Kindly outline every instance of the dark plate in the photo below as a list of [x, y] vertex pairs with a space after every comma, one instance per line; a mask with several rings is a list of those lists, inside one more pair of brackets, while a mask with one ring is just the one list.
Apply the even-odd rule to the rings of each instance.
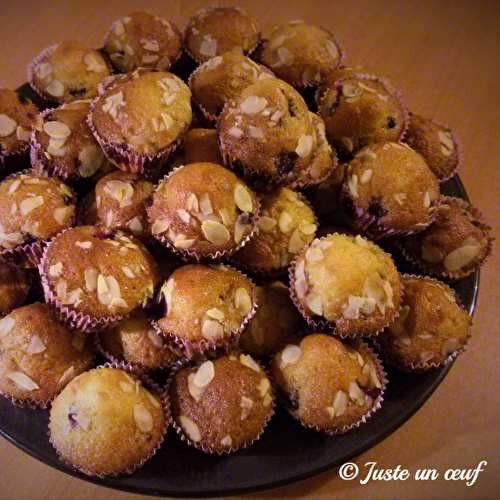
[[[106, 487], [149, 495], [176, 497], [203, 497], [236, 495], [270, 489], [299, 481], [336, 467], [369, 449], [384, 439], [396, 430], [422, 406], [442, 381], [453, 364], [422, 374], [409, 374], [387, 369], [389, 381], [382, 406], [366, 423], [344, 435], [328, 436], [304, 428], [279, 406], [261, 438], [248, 448], [230, 455], [207, 455], [186, 445], [170, 428], [160, 449], [145, 465], [130, 476], [99, 478], [89, 477], [77, 472], [60, 462], [47, 436], [49, 410], [29, 410], [14, 406], [6, 399], [0, 396], [0, 432], [5, 438], [30, 455], [54, 468], [74, 476]], [[470, 315], [474, 312], [479, 286], [479, 271], [453, 285]], [[466, 190], [457, 175], [441, 187], [443, 194], [467, 199]], [[19, 91], [32, 96], [23, 86]]]

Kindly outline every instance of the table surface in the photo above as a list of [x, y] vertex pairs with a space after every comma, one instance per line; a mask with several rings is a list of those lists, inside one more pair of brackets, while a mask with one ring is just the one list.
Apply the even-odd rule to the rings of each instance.
[[[481, 210], [494, 235], [499, 225], [499, 183], [500, 63], [500, 2], [493, 0], [301, 0], [239, 1], [225, 0], [224, 5], [237, 4], [259, 19], [265, 37], [274, 26], [297, 18], [330, 29], [345, 49], [347, 66], [362, 65], [386, 76], [402, 93], [410, 110], [449, 125], [459, 137], [464, 149], [465, 161], [459, 173], [472, 204]], [[269, 491], [243, 496], [249, 499], [287, 498], [292, 499], [421, 499], [497, 499], [500, 482], [500, 388], [495, 357], [500, 348], [500, 334], [496, 314], [500, 298], [496, 272], [500, 272], [499, 252], [494, 248], [493, 254], [481, 270], [480, 289], [469, 348], [457, 360], [442, 384], [418, 412], [389, 437], [354, 460], [361, 472], [354, 481], [343, 480], [335, 469], [298, 483]], [[183, 29], [192, 14], [213, 3], [193, 0], [109, 0], [105, 1], [11, 0], [0, 3], [0, 86], [15, 89], [25, 82], [27, 65], [43, 48], [61, 41], [75, 39], [96, 47], [102, 46], [104, 34], [115, 19], [139, 9], [162, 15]], [[29, 456], [4, 439], [0, 439], [1, 498], [5, 500], [43, 499], [48, 500], [101, 500], [144, 499], [148, 497], [108, 489], [59, 472]], [[407, 480], [371, 480], [361, 482], [373, 461], [378, 469], [407, 468], [411, 474]], [[463, 480], [445, 480], [445, 474], [448, 469], [473, 470], [482, 462], [487, 461], [473, 485], [467, 486]], [[413, 473], [419, 469], [434, 469], [440, 473], [436, 480], [416, 481]]]

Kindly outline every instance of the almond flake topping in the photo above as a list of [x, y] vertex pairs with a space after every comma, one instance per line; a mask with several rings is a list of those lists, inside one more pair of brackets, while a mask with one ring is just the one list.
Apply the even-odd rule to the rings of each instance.
[[69, 218], [73, 212], [73, 207], [59, 207], [54, 210], [53, 216], [54, 214], [54, 219], [57, 223], [61, 225], [65, 225], [68, 221]]
[[5, 114], [0, 114], [0, 137], [7, 137], [16, 131], [17, 126], [17, 122]]
[[6, 335], [11, 331], [15, 324], [15, 319], [10, 316], [7, 316], [1, 320], [0, 321], [0, 338], [4, 337]]
[[250, 411], [254, 404], [253, 400], [245, 396], [242, 396], [240, 404], [240, 406], [242, 410], [240, 420], [245, 420], [248, 416], [250, 412]]
[[265, 109], [268, 103], [267, 99], [263, 97], [259, 97], [255, 95], [250, 95], [241, 103], [240, 108], [243, 113], [248, 114], [255, 114], [259, 113]]
[[330, 414], [332, 418], [340, 416], [344, 414], [347, 408], [348, 401], [348, 397], [346, 393], [339, 389], [335, 395], [332, 403], [332, 407], [328, 409]]
[[75, 370], [74, 366], [71, 366], [65, 371], [58, 381], [57, 386], [57, 390], [60, 390], [66, 386], [75, 376]]
[[252, 369], [257, 372], [261, 372], [261, 369], [254, 359], [248, 354], [241, 354], [239, 358], [239, 361], [244, 365]]
[[201, 225], [202, 230], [204, 235], [206, 239], [215, 245], [223, 245], [230, 240], [231, 236], [227, 228], [221, 223], [216, 221], [210, 220], [205, 220]]
[[178, 416], [180, 428], [181, 427], [186, 435], [191, 441], [195, 442], [199, 442], [201, 439], [201, 434], [199, 429], [195, 422], [189, 418], [183, 415]]
[[205, 35], [199, 50], [201, 54], [210, 58], [216, 56], [217, 50], [217, 41], [216, 39], [212, 39], [211, 35]]
[[87, 71], [92, 72], [100, 73], [104, 72], [107, 68], [105, 64], [99, 62], [95, 55], [91, 53], [87, 53], [84, 57], [83, 60], [86, 65], [86, 67]]
[[142, 432], [150, 432], [153, 428], [153, 418], [150, 412], [141, 404], [136, 404], [133, 409], [133, 413], [134, 419], [137, 425]]
[[[26, 130], [21, 127], [22, 126], [17, 126], [16, 131], [16, 135], [19, 141], [29, 142], [31, 137], [31, 130]], [[0, 135], [1, 137], [1, 133], [0, 131]]]
[[47, 85], [46, 90], [48, 93], [55, 97], [62, 97], [64, 93], [65, 89], [65, 88], [64, 84], [60, 81], [55, 79]]
[[234, 303], [236, 308], [241, 314], [245, 316], [249, 314], [252, 310], [252, 300], [247, 290], [243, 287], [239, 287], [235, 292]]
[[262, 216], [257, 219], [256, 224], [259, 230], [261, 230], [265, 232], [270, 232], [276, 227], [277, 223], [277, 221], [267, 216]]
[[21, 202], [19, 207], [23, 215], [27, 216], [30, 212], [44, 204], [44, 199], [41, 195], [36, 197], [30, 197], [25, 199]]
[[31, 339], [29, 344], [27, 348], [27, 353], [31, 355], [40, 353], [46, 350], [46, 346], [42, 339], [36, 335], [34, 335]]
[[158, 41], [154, 40], [146, 39], [141, 39], [140, 42], [145, 50], [149, 50], [151, 51], [158, 52], [159, 50], [159, 45]]
[[253, 208], [252, 198], [248, 190], [245, 186], [240, 183], [237, 183], [234, 190], [234, 195], [236, 206], [243, 212], [251, 212]]
[[50, 266], [49, 269], [49, 275], [52, 277], [57, 277], [61, 275], [62, 274], [63, 266], [62, 262], [59, 262], [55, 264]]
[[15, 371], [7, 374], [6, 377], [10, 379], [19, 387], [26, 390], [31, 391], [36, 390], [40, 388], [36, 382], [32, 380], [29, 376], [19, 371]]
[[222, 325], [219, 321], [211, 319], [206, 319], [203, 324], [201, 332], [203, 337], [207, 339], [218, 339], [222, 338], [224, 334]]
[[444, 259], [444, 266], [447, 270], [451, 271], [460, 269], [466, 266], [473, 261], [480, 251], [480, 247], [477, 245], [464, 245], [448, 253]]
[[304, 134], [299, 137], [298, 144], [295, 151], [300, 158], [305, 158], [309, 156], [311, 152], [313, 144], [313, 136], [308, 134]]
[[105, 98], [105, 103], [102, 107], [103, 111], [109, 113], [113, 118], [117, 118], [117, 111], [120, 106], [124, 105], [123, 96], [123, 92], [121, 91], [117, 93], [109, 96]]
[[365, 395], [356, 382], [350, 382], [349, 387], [349, 397], [359, 405], [361, 406], [365, 404], [366, 402], [366, 397]]
[[283, 350], [281, 354], [280, 367], [281, 368], [287, 365], [291, 365], [297, 362], [301, 354], [301, 350], [299, 346], [292, 344], [288, 344]]

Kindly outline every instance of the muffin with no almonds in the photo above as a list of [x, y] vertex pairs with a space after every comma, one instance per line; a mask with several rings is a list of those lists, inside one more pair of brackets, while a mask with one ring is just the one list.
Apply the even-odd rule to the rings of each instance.
[[91, 367], [93, 362], [93, 351], [90, 339], [71, 329], [58, 320], [51, 306], [44, 303], [33, 303], [16, 309], [6, 316], [0, 322], [0, 381], [0, 393], [16, 404], [33, 408], [45, 408], [70, 380]]
[[380, 407], [386, 383], [385, 375], [378, 357], [361, 342], [346, 344], [334, 337], [319, 333], [312, 333], [289, 343], [274, 357], [270, 367], [270, 372], [277, 388], [277, 398], [291, 414], [298, 421], [305, 427], [311, 428], [331, 434], [343, 433], [361, 424]]
[[113, 22], [105, 37], [104, 50], [115, 68], [121, 73], [128, 73], [140, 67], [152, 68], [160, 70], [169, 70], [181, 56], [182, 35], [179, 29], [174, 23], [152, 13], [144, 11], [135, 11]]
[[260, 437], [274, 412], [274, 395], [269, 378], [253, 358], [238, 351], [234, 351], [215, 359], [202, 362], [195, 366], [182, 368], [173, 372], [172, 379], [169, 384], [169, 393], [173, 425], [186, 443], [206, 453], [230, 453], [249, 446]]
[[144, 464], [146, 460], [153, 456], [163, 440], [167, 425], [164, 404], [156, 389], [143, 382], [137, 376], [122, 369], [107, 365], [85, 372], [71, 381], [53, 402], [49, 417], [49, 431], [50, 441], [62, 461], [87, 475], [103, 477], [109, 475], [129, 474]]

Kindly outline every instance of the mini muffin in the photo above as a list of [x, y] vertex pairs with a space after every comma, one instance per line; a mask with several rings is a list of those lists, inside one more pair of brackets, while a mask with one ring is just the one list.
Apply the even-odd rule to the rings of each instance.
[[147, 370], [169, 367], [178, 361], [179, 357], [168, 345], [163, 337], [158, 334], [152, 323], [152, 319], [146, 311], [141, 309], [135, 309], [129, 317], [119, 322], [110, 329], [100, 331], [98, 335], [99, 345], [106, 357], [112, 361], [124, 361], [128, 363], [137, 365], [141, 368]]
[[244, 88], [264, 78], [273, 78], [274, 74], [267, 68], [253, 61], [239, 52], [226, 52], [221, 55], [213, 57], [198, 67], [189, 77], [188, 84], [193, 96], [193, 101], [208, 120], [215, 121], [222, 111], [226, 103], [240, 94]]
[[153, 456], [163, 440], [166, 429], [166, 417], [162, 399], [154, 388], [149, 388], [135, 375], [109, 365], [85, 372], [71, 381], [53, 402], [50, 412], [49, 429], [50, 440], [61, 460], [87, 475], [103, 477], [109, 475], [129, 474], [138, 468], [148, 459]]
[[359, 235], [353, 236], [335, 233], [315, 240], [300, 252], [289, 270], [292, 298], [309, 324], [315, 328], [325, 327], [342, 337], [371, 336], [376, 334], [391, 322], [397, 315], [401, 299], [402, 287], [398, 271], [390, 255], [373, 242]]
[[380, 407], [386, 383], [385, 376], [378, 358], [361, 342], [346, 344], [331, 336], [319, 333], [312, 333], [285, 346], [274, 358], [271, 364], [270, 371], [277, 388], [277, 397], [294, 418], [304, 426], [331, 434], [344, 433], [362, 423]]
[[287, 82], [296, 88], [303, 88], [316, 85], [321, 82], [324, 77], [334, 71], [340, 66], [342, 59], [342, 54], [338, 43], [330, 32], [320, 27], [308, 24], [301, 21], [294, 21], [284, 25], [275, 27], [265, 44], [261, 57], [262, 63], [274, 71], [277, 77]]
[[303, 98], [295, 89], [285, 82], [275, 77], [259, 81], [245, 88], [239, 97], [229, 102], [220, 116], [218, 123], [219, 140], [222, 154], [226, 164], [242, 174], [249, 183], [260, 186], [284, 185], [293, 182], [310, 163], [317, 147], [317, 135], [311, 115]]
[[337, 168], [338, 164], [338, 159], [336, 151], [328, 142], [325, 133], [325, 125], [322, 119], [316, 114], [311, 112], [310, 114], [315, 129], [317, 146], [314, 150], [310, 161], [299, 174], [296, 180], [289, 185], [289, 187], [301, 189], [306, 189], [317, 185], [324, 181], [332, 175]]
[[101, 148], [95, 139], [86, 121], [90, 108], [90, 101], [74, 101], [56, 108], [44, 111], [40, 115], [40, 120], [35, 124], [31, 144], [31, 161], [34, 168], [38, 171], [46, 172], [50, 175], [58, 177], [64, 181], [70, 182], [94, 176], [99, 169], [104, 169], [105, 157]]
[[224, 164], [221, 154], [216, 130], [205, 128], [192, 128], [186, 133], [180, 153], [180, 165], [184, 165], [192, 163], [204, 162], [215, 163], [223, 166]]
[[244, 244], [254, 231], [254, 219], [258, 215], [260, 205], [257, 195], [231, 171], [219, 165], [206, 162], [187, 164], [173, 171], [161, 181], [152, 196], [152, 200], [147, 210], [153, 236], [165, 245], [189, 259], [216, 258], [233, 253]]
[[246, 353], [260, 359], [267, 359], [281, 348], [286, 340], [305, 326], [301, 315], [291, 299], [289, 289], [283, 282], [276, 280], [268, 280], [256, 286], [256, 293], [257, 311], [241, 335], [237, 346]]
[[338, 153], [347, 156], [354, 154], [362, 148], [370, 144], [385, 141], [397, 142], [402, 138], [408, 124], [408, 112], [399, 93], [386, 82], [376, 77], [368, 75], [355, 75], [345, 78], [341, 78], [328, 85], [324, 85], [317, 95], [318, 113], [325, 122], [326, 136], [330, 143], [336, 148]]
[[197, 12], [189, 21], [184, 34], [184, 49], [190, 57], [200, 64], [213, 57], [232, 51], [241, 53], [246, 56], [250, 55], [256, 48], [260, 41], [260, 27], [258, 21], [252, 16], [237, 7], [229, 6], [213, 6]]
[[484, 223], [481, 213], [474, 207], [467, 202], [458, 198], [444, 197], [437, 209], [435, 220], [429, 227], [419, 233], [398, 239], [398, 245], [407, 259], [427, 274], [443, 279], [452, 280], [463, 278], [481, 267], [491, 252], [493, 238], [489, 235], [491, 228]]
[[169, 393], [173, 425], [186, 443], [206, 453], [230, 453], [249, 446], [260, 437], [274, 412], [274, 394], [268, 377], [259, 365], [249, 356], [235, 350], [214, 360], [207, 360], [193, 367], [185, 367], [175, 371], [169, 384]]
[[117, 170], [99, 179], [94, 190], [82, 205], [81, 222], [85, 225], [97, 225], [129, 232], [142, 241], [147, 242], [151, 235], [150, 227], [147, 217], [145, 204], [150, 197], [154, 187], [153, 183], [140, 174]]
[[93, 101], [89, 118], [89, 123], [107, 158], [121, 170], [147, 174], [162, 167], [166, 162], [170, 153], [174, 151], [186, 132], [192, 120], [191, 101], [191, 92], [185, 83], [178, 77], [171, 73], [163, 71], [147, 71], [138, 73], [138, 77], [127, 76], [121, 80], [116, 79]]
[[412, 148], [423, 156], [431, 170], [442, 184], [452, 177], [462, 163], [462, 149], [457, 137], [450, 128], [431, 119], [415, 114], [411, 114], [408, 129], [404, 137], [404, 141]]
[[8, 263], [0, 260], [0, 318], [11, 312], [13, 310], [23, 305], [27, 299], [30, 288], [30, 278], [26, 271]]
[[50, 103], [60, 104], [79, 99], [91, 99], [97, 95], [98, 85], [102, 80], [110, 75], [110, 71], [106, 62], [99, 52], [78, 41], [64, 41], [43, 50], [28, 66], [28, 82], [35, 91], [43, 98]]
[[390, 363], [406, 371], [422, 371], [438, 367], [449, 362], [465, 349], [468, 340], [471, 318], [462, 307], [456, 294], [449, 286], [437, 280], [428, 277], [409, 275], [402, 275], [403, 289], [402, 308], [398, 317], [376, 338], [376, 342]]
[[29, 150], [29, 143], [31, 135], [31, 128], [35, 121], [38, 114], [38, 109], [30, 100], [22, 97], [17, 93], [9, 89], [4, 88], [0, 88], [0, 175], [6, 170], [12, 169], [17, 166], [16, 171], [24, 167], [23, 163], [27, 158], [27, 154]]
[[158, 329], [169, 338], [174, 338], [190, 359], [194, 354], [220, 347], [225, 348], [232, 342], [237, 341], [241, 332], [255, 312], [255, 286], [251, 280], [235, 269], [226, 265], [217, 265], [188, 264], [175, 270], [161, 288], [160, 298], [164, 306], [164, 313], [157, 321]]
[[16, 404], [23, 406], [45, 408], [71, 379], [90, 368], [93, 362], [92, 344], [89, 339], [74, 331], [59, 321], [51, 307], [43, 303], [33, 303], [16, 309], [0, 321], [0, 380], [0, 393]]
[[439, 183], [427, 165], [423, 157], [404, 144], [387, 142], [374, 144], [361, 149], [348, 164], [340, 197], [340, 202], [346, 223], [354, 230], [365, 234], [374, 239], [397, 234], [409, 234], [423, 230], [431, 223], [439, 197]]
[[135, 11], [113, 22], [105, 38], [104, 51], [112, 62], [113, 66], [121, 73], [127, 73], [141, 67], [151, 68], [168, 71], [175, 62], [180, 58], [181, 52], [182, 35], [178, 27], [164, 18], [145, 11]]
[[317, 228], [315, 215], [302, 195], [286, 187], [277, 187], [271, 191], [260, 195], [261, 205], [261, 211], [256, 223], [258, 231], [247, 243], [231, 257], [231, 261], [252, 271], [266, 273], [284, 271], [303, 247], [314, 239]]
[[24, 171], [10, 175], [0, 185], [0, 251], [2, 259], [21, 265], [32, 267], [37, 265], [41, 254], [43, 243], [74, 224], [75, 220], [75, 207], [76, 199], [72, 190], [60, 180], [30, 171]]
[[139, 241], [127, 233], [96, 226], [78, 226], [67, 230], [52, 239], [45, 250], [39, 266], [44, 292], [45, 300], [55, 306], [61, 318], [71, 324], [88, 332], [100, 329], [122, 319], [137, 307], [147, 305], [152, 298], [156, 287], [160, 282], [159, 270], [151, 255]]

